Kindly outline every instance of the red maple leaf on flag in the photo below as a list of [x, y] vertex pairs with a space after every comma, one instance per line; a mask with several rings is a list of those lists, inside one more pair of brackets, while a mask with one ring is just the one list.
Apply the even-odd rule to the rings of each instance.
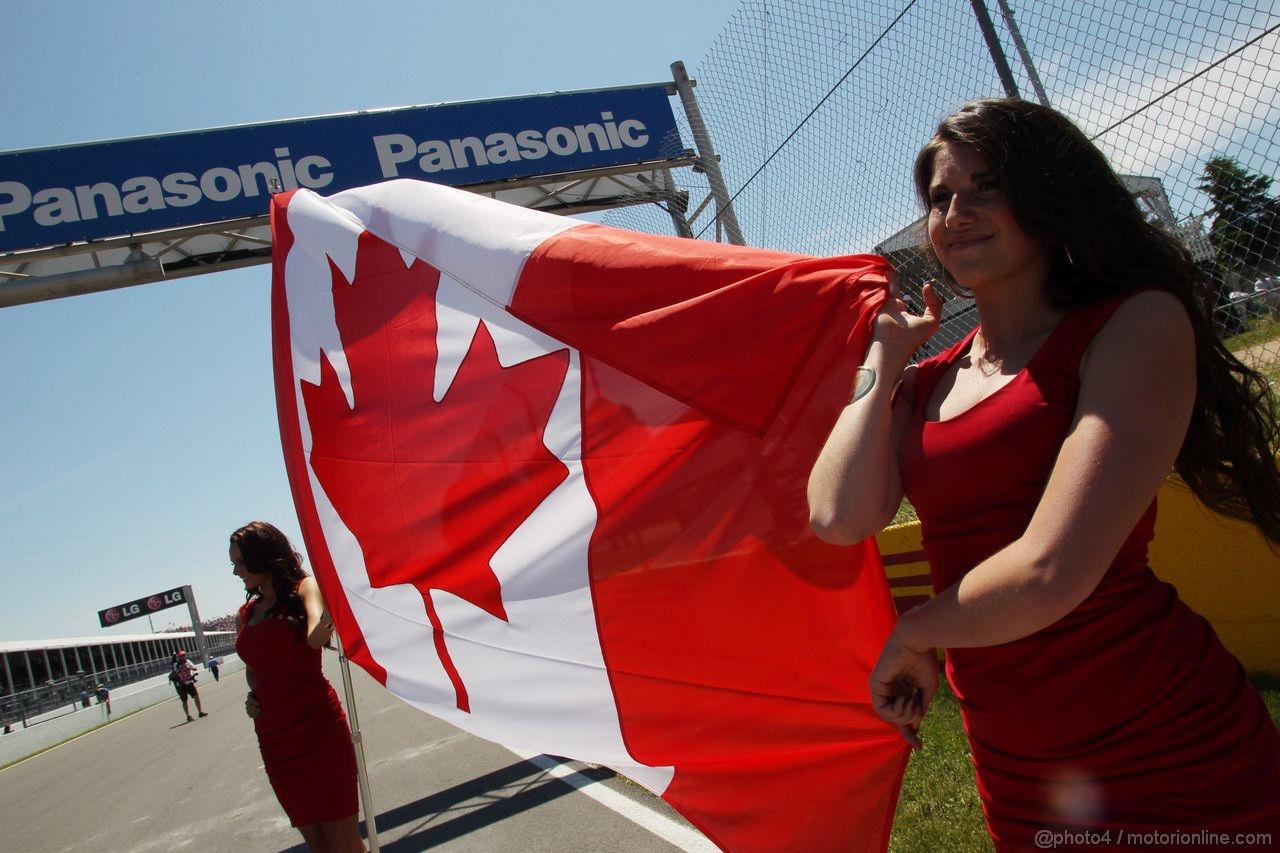
[[481, 321], [453, 382], [439, 404], [432, 398], [438, 357], [436, 298], [441, 274], [419, 260], [407, 267], [398, 250], [366, 232], [360, 238], [354, 283], [349, 284], [332, 263], [334, 311], [350, 371], [355, 407], [350, 406], [327, 354], [322, 355], [320, 386], [303, 382], [302, 393], [313, 438], [311, 465], [338, 513], [360, 543], [372, 587], [411, 584], [422, 593], [440, 661], [453, 683], [459, 710], [470, 711], [468, 693], [448, 651], [445, 635], [430, 594], [433, 589], [453, 593], [499, 619], [507, 620], [499, 581], [489, 564], [493, 554], [567, 475], [567, 469], [543, 444], [543, 432], [567, 371], [568, 352], [561, 351], [503, 368], [492, 337]]

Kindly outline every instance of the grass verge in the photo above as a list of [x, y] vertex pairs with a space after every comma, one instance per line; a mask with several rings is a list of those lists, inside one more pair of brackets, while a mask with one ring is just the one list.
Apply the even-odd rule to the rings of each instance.
[[[921, 728], [924, 750], [912, 755], [904, 778], [889, 846], [890, 853], [915, 853], [922, 851], [980, 852], [992, 850], [976, 789], [975, 776], [957, 702], [944, 681]], [[1280, 677], [1258, 675], [1250, 679], [1260, 692], [1273, 721], [1280, 727]]]

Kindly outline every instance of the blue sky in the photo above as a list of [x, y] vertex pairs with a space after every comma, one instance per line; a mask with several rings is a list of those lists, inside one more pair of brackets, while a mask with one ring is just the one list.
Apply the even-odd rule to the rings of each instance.
[[[0, 641], [146, 632], [145, 618], [102, 632], [97, 610], [189, 583], [204, 618], [232, 613], [244, 596], [226, 561], [227, 534], [252, 518], [272, 521], [301, 543], [280, 453], [270, 367], [268, 265], [0, 310]], [[338, 3], [327, 0], [216, 4], [10, 0], [5, 4], [7, 85], [0, 88], [0, 150], [13, 150], [382, 107], [666, 81], [671, 61], [683, 60], [694, 74], [739, 0], [650, 0], [643, 7], [581, 0], [455, 4], [422, 2]], [[156, 628], [186, 620], [186, 611], [174, 608], [152, 618]]]

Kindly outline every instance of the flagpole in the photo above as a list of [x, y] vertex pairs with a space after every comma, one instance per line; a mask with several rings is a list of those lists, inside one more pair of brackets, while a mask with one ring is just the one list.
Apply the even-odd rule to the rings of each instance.
[[370, 853], [379, 853], [379, 844], [377, 834], [375, 815], [368, 778], [362, 740], [362, 735], [359, 725], [349, 663], [339, 637], [335, 631], [333, 637], [337, 645], [348, 718], [355, 754], [360, 795], [363, 808]]

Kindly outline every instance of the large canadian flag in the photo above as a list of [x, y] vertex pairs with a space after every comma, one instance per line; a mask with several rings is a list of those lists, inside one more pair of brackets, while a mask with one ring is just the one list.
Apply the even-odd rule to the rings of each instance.
[[805, 485], [812, 463], [847, 397], [890, 271], [883, 259], [866, 255], [822, 259], [630, 232], [543, 214], [422, 181], [395, 181], [323, 197], [304, 190], [277, 196], [273, 207], [275, 372], [283, 447], [307, 550], [348, 655], [399, 697], [470, 732], [517, 749], [606, 764], [661, 795], [718, 845], [729, 851], [884, 851], [907, 754], [903, 741], [870, 708], [868, 674], [895, 615], [874, 542], [841, 549], [817, 541], [807, 525]]

